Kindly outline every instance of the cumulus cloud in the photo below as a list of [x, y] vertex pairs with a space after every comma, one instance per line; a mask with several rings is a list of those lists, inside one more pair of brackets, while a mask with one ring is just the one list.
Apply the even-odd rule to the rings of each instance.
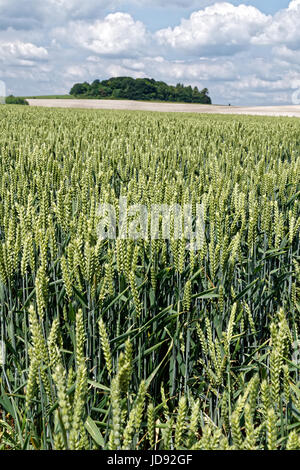
[[16, 41], [14, 42], [0, 42], [0, 57], [5, 58], [10, 57], [38, 59], [44, 59], [49, 55], [46, 49], [42, 47], [39, 47], [31, 43], [24, 43], [20, 41]]
[[134, 55], [145, 46], [147, 33], [144, 24], [139, 21], [135, 21], [130, 14], [118, 12], [116, 13], [107, 15], [103, 20], [98, 20], [89, 23], [84, 21], [71, 22], [67, 28], [62, 28], [54, 30], [53, 34], [72, 43], [100, 55], [117, 56], [124, 54], [128, 56]]
[[282, 63], [293, 64], [293, 68], [294, 67], [300, 70], [300, 47], [298, 50], [294, 50], [290, 49], [285, 45], [279, 45], [281, 46], [277, 46], [272, 49], [272, 54]]
[[289, 44], [291, 48], [300, 49], [300, 0], [292, 0], [287, 8], [277, 12], [269, 22], [264, 30], [259, 34], [252, 38], [252, 43], [255, 45]]
[[300, 4], [300, 0], [292, 0], [289, 5], [288, 8], [289, 11], [296, 10], [299, 8]]
[[0, 41], [0, 63], [5, 64], [5, 66], [16, 66], [31, 67], [35, 66], [36, 62], [47, 59], [48, 55], [48, 51], [43, 47], [39, 47], [31, 43], [25, 43], [17, 40], [13, 42], [6, 42]]
[[240, 5], [236, 7], [229, 3], [217, 3], [202, 10], [192, 13], [189, 19], [183, 19], [180, 25], [173, 28], [162, 29], [156, 33], [156, 37], [159, 44], [170, 46], [171, 48], [195, 55], [221, 54], [231, 54], [239, 51], [249, 46], [252, 37], [257, 35], [270, 22], [270, 17], [266, 16], [253, 6]]

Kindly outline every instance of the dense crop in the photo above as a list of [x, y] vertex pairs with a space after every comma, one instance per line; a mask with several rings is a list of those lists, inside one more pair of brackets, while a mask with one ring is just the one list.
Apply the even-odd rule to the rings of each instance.
[[[2, 106], [0, 112], [0, 285], [2, 354], [0, 408], [0, 449], [300, 449], [299, 330], [299, 206], [300, 140], [299, 121], [291, 119], [205, 116], [92, 111], [46, 110]], [[129, 205], [142, 204], [148, 208], [154, 204], [202, 204], [206, 224], [200, 250], [187, 249], [187, 240], [174, 238], [174, 222], [171, 226], [171, 239], [144, 240], [98, 238], [99, 203], [109, 203], [115, 207], [119, 220], [119, 196], [127, 197]]]

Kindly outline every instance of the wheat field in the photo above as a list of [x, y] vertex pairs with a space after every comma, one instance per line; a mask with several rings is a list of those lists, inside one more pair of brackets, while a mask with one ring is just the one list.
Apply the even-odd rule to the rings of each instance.
[[[0, 109], [0, 329], [1, 333], [0, 376], [0, 449], [81, 450], [99, 449], [156, 450], [260, 450], [300, 449], [300, 429], [299, 254], [300, 129], [298, 119], [260, 117], [178, 114], [117, 111], [22, 108], [4, 105]], [[170, 217], [170, 238], [164, 237], [162, 223], [155, 239], [143, 237], [99, 237], [100, 206], [106, 204], [115, 209], [116, 221], [121, 221], [119, 198], [126, 198], [129, 205], [150, 208], [154, 205], [190, 205], [194, 217], [197, 204], [201, 204], [204, 225], [198, 250], [187, 236], [176, 237], [174, 218]]]

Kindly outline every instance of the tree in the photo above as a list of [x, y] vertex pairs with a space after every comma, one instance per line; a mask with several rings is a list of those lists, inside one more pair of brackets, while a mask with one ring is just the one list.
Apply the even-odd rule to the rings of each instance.
[[90, 87], [90, 85], [86, 82], [82, 83], [78, 83], [73, 86], [70, 91], [70, 94], [73, 95], [81, 95], [85, 94], [89, 91]]
[[97, 79], [90, 84], [86, 82], [82, 83], [76, 83], [71, 89], [70, 94], [77, 96], [83, 96], [99, 98], [110, 97], [121, 99], [122, 98], [137, 100], [153, 100], [185, 102], [189, 102], [211, 104], [211, 100], [208, 94], [208, 89], [204, 88], [200, 93], [197, 87], [186, 86], [178, 82], [176, 86], [168, 85], [164, 82], [146, 78], [140, 78], [134, 79], [131, 77], [113, 77], [109, 79], [101, 81]]
[[10, 96], [6, 97], [5, 102], [7, 104], [25, 105], [29, 105], [28, 101], [23, 98], [19, 97], [16, 97], [12, 95], [8, 95]]

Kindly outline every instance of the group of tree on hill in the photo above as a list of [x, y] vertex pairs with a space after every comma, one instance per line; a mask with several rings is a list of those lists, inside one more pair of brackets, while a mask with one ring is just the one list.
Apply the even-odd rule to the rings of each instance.
[[150, 100], [194, 103], [211, 104], [211, 100], [207, 87], [200, 91], [197, 87], [185, 86], [179, 83], [175, 86], [171, 86], [162, 81], [155, 81], [154, 79], [142, 78], [134, 79], [130, 77], [115, 77], [104, 81], [96, 80], [90, 84], [87, 82], [75, 84], [70, 91], [70, 95], [78, 97], [97, 98], [95, 99], [106, 98], [120, 99], [141, 100]]

